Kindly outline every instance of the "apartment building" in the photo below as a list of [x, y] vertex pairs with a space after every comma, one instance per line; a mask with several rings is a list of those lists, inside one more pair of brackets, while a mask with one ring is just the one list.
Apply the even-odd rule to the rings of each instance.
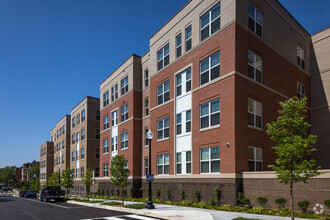
[[141, 60], [139, 56], [133, 54], [116, 70], [106, 79], [100, 85], [100, 95], [101, 99], [100, 106], [101, 113], [100, 128], [100, 180], [98, 181], [99, 187], [109, 191], [111, 158], [116, 155], [123, 155], [128, 163], [128, 168], [131, 172], [131, 176], [133, 192], [135, 192], [140, 188], [141, 180], [141, 149], [142, 107], [141, 103], [142, 87]]
[[53, 168], [54, 166], [53, 172], [58, 172], [60, 168], [61, 170], [61, 174], [65, 169], [70, 168], [70, 136], [71, 133], [70, 128], [70, 115], [65, 115], [60, 121], [56, 123], [55, 127], [51, 130], [50, 135], [50, 141], [54, 143], [54, 155]]
[[52, 142], [47, 141], [41, 145], [40, 148], [40, 172], [39, 177], [40, 181], [40, 185], [46, 185], [49, 178], [52, 175], [54, 167], [53, 161], [54, 163], [54, 143]]
[[95, 176], [99, 176], [99, 159], [100, 129], [100, 99], [88, 96], [77, 105], [71, 110], [71, 135], [70, 133], [71, 140], [70, 147], [69, 151], [70, 153], [67, 158], [70, 165], [74, 179], [74, 189], [72, 189], [71, 193], [77, 195], [85, 195], [86, 189], [82, 182], [82, 177], [83, 179], [88, 168], [95, 172]]
[[[100, 85], [101, 134], [100, 141], [100, 169], [99, 188], [105, 191], [111, 189], [110, 176], [111, 157], [122, 154], [128, 162], [128, 168], [131, 172], [132, 190], [133, 196], [138, 194], [137, 190], [147, 189], [146, 175], [148, 171], [148, 141], [145, 134], [150, 129], [154, 135], [152, 142], [151, 169], [155, 177], [153, 189], [161, 192], [161, 196], [165, 199], [166, 191], [170, 190], [174, 199], [179, 199], [180, 191], [185, 190], [188, 199], [194, 200], [194, 189], [200, 189], [204, 200], [208, 200], [216, 187], [221, 187], [221, 202], [236, 202], [237, 192], [243, 190], [243, 173], [250, 171], [257, 175], [262, 171], [269, 171], [268, 165], [274, 163], [276, 157], [272, 148], [273, 144], [265, 132], [267, 123], [275, 121], [278, 115], [279, 102], [295, 96], [311, 98], [311, 76], [313, 72], [318, 78], [320, 69], [325, 73], [321, 76], [326, 77], [329, 68], [324, 54], [316, 57], [318, 64], [316, 69], [315, 62], [315, 53], [329, 53], [328, 47], [329, 29], [312, 37], [277, 0], [211, 0], [205, 1], [191, 0], [173, 17], [150, 38], [150, 50], [143, 56], [132, 55]], [[322, 123], [322, 117], [315, 114], [315, 123]], [[310, 115], [311, 103], [309, 99], [307, 115]], [[329, 150], [324, 146], [323, 156]], [[327, 86], [325, 77], [323, 84]], [[267, 184], [264, 180], [263, 187]]]

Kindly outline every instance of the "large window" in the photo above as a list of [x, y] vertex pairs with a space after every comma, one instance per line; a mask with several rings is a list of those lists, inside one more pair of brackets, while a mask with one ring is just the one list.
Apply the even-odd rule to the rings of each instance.
[[127, 76], [122, 80], [121, 81], [121, 95], [123, 95], [128, 92], [128, 76]]
[[298, 44], [297, 49], [297, 62], [298, 66], [299, 66], [303, 69], [305, 69], [305, 50], [301, 47]]
[[104, 141], [103, 139], [103, 153], [108, 153], [109, 151], [109, 139], [105, 139]]
[[146, 176], [149, 172], [148, 171], [148, 158], [146, 158], [144, 160], [144, 164], [145, 174]]
[[157, 121], [157, 135], [158, 133], [157, 138], [159, 140], [164, 139], [169, 137], [169, 117], [168, 117], [161, 119]]
[[[82, 167], [80, 168], [81, 172], [81, 178], [85, 177], [84, 176], [84, 167]], [[85, 188], [82, 187], [83, 190]], [[84, 190], [81, 191], [83, 192]]]
[[300, 100], [301, 99], [306, 96], [306, 89], [304, 85], [302, 83], [298, 82], [297, 85], [297, 96]]
[[108, 163], [104, 163], [103, 166], [103, 177], [108, 177], [108, 172], [109, 170]]
[[217, 52], [206, 58], [200, 62], [200, 85], [202, 85], [211, 81], [219, 77], [220, 75], [220, 51], [217, 51]]
[[249, 171], [262, 171], [263, 169], [263, 153], [262, 148], [250, 147], [248, 147], [248, 161]]
[[147, 146], [149, 142], [149, 140], [147, 136], [148, 131], [148, 127], [146, 130], [145, 128], [144, 141], [144, 145]]
[[220, 3], [217, 4], [217, 5], [213, 7], [210, 11], [206, 12], [200, 19], [200, 23], [201, 27], [200, 32], [201, 37], [201, 41], [205, 40], [208, 37], [220, 29], [220, 18], [221, 12], [220, 7]]
[[104, 117], [103, 120], [103, 129], [105, 130], [109, 128], [109, 115], [108, 115]]
[[192, 29], [191, 25], [185, 29], [186, 41], [185, 39], [186, 45], [186, 52], [190, 50], [192, 46]]
[[145, 116], [148, 116], [149, 114], [149, 100], [147, 99], [145, 99]]
[[115, 84], [115, 99], [118, 99], [118, 84]]
[[76, 124], [76, 120], [75, 117], [73, 117], [72, 122], [72, 128], [74, 128]]
[[158, 155], [157, 158], [157, 174], [160, 175], [165, 174], [169, 174], [169, 154], [161, 154], [163, 155]]
[[180, 34], [176, 36], [176, 56], [177, 58], [181, 56], [182, 52], [182, 37], [181, 32]]
[[165, 82], [157, 87], [157, 104], [159, 105], [169, 100], [169, 80]]
[[147, 68], [144, 72], [145, 82], [145, 87], [148, 87], [149, 85], [149, 75], [148, 70]]
[[73, 134], [72, 137], [72, 144], [76, 144], [75, 143], [76, 138], [75, 140], [75, 134]]
[[119, 137], [115, 136], [111, 138], [111, 151], [117, 151], [118, 147], [118, 138]]
[[65, 160], [65, 155], [62, 155], [62, 164], [64, 164]]
[[121, 136], [121, 149], [127, 149], [128, 147], [128, 132], [124, 132], [126, 133], [122, 133]]
[[215, 147], [204, 148], [200, 149], [200, 151], [201, 173], [220, 173], [220, 148], [219, 146], [215, 146]]
[[187, 110], [186, 113], [186, 133], [191, 132], [191, 110]]
[[118, 117], [117, 110], [116, 110], [112, 112], [111, 113], [111, 122], [112, 126], [114, 126], [118, 124]]
[[121, 122], [122, 122], [128, 119], [128, 104], [126, 104], [126, 105], [121, 107]]
[[191, 151], [187, 151], [186, 154], [186, 173], [189, 174], [191, 173]]
[[72, 161], [75, 161], [75, 151], [73, 151], [72, 154]]
[[84, 159], [85, 157], [85, 149], [83, 147], [81, 150], [81, 159]]
[[209, 102], [200, 105], [200, 127], [201, 129], [210, 127], [215, 126], [220, 124], [220, 99], [216, 99]]
[[84, 140], [85, 138], [85, 129], [82, 129], [81, 132], [81, 140]]
[[248, 76], [254, 80], [260, 82], [261, 84], [262, 80], [262, 61], [261, 57], [257, 56], [257, 55], [250, 51], [248, 51]]
[[182, 134], [182, 114], [180, 113], [179, 112], [176, 116], [176, 134], [178, 135]]
[[114, 87], [111, 87], [111, 100], [113, 103], [114, 99]]
[[259, 102], [252, 99], [248, 99], [248, 125], [251, 126], [259, 128], [262, 128], [262, 103]]
[[248, 19], [249, 19], [248, 23], [250, 29], [254, 32], [261, 37], [262, 37], [263, 33], [263, 14], [257, 9], [252, 5], [250, 3], [249, 8], [249, 15]]
[[[191, 68], [189, 68], [184, 71], [180, 73], [176, 76], [176, 96], [178, 96], [178, 97], [185, 94], [190, 91], [191, 91]], [[184, 92], [184, 88], [183, 84], [185, 84], [185, 90]]]
[[158, 69], [159, 70], [160, 70], [169, 64], [169, 43], [166, 45], [161, 49], [157, 52]]
[[181, 174], [182, 172], [182, 164], [181, 151], [180, 153], [176, 153], [176, 172], [177, 174]]
[[[82, 122], [86, 119], [85, 116], [85, 110], [82, 110], [81, 113], [81, 122]], [[64, 135], [64, 130], [63, 133]], [[64, 129], [64, 128], [63, 127], [63, 129]]]
[[107, 90], [107, 92], [103, 94], [103, 107], [107, 106], [108, 104], [109, 106], [109, 93]]

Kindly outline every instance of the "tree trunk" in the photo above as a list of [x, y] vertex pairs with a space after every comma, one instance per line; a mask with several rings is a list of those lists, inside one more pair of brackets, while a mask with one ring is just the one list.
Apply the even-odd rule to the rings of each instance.
[[124, 187], [122, 187], [122, 205], [124, 205], [124, 196], [123, 191]]
[[293, 182], [291, 179], [290, 184], [290, 197], [291, 211], [291, 220], [294, 220], [294, 208], [293, 193]]

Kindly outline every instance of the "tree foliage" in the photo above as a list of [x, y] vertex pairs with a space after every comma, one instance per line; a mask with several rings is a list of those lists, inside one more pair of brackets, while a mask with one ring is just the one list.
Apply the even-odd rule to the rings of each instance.
[[124, 206], [124, 195], [123, 191], [126, 186], [127, 188], [128, 183], [129, 183], [128, 179], [130, 172], [130, 170], [126, 168], [127, 164], [127, 161], [125, 160], [123, 155], [116, 155], [116, 156], [112, 158], [112, 165], [110, 169], [111, 175], [111, 180], [113, 184], [119, 187], [121, 187], [122, 191], [122, 203]]
[[316, 176], [321, 173], [317, 170], [321, 168], [316, 165], [316, 161], [308, 157], [316, 150], [313, 146], [316, 142], [316, 136], [307, 134], [310, 125], [306, 120], [306, 110], [305, 108], [307, 100], [305, 96], [301, 101], [296, 96], [284, 102], [279, 103], [282, 109], [278, 111], [280, 115], [277, 119], [277, 122], [267, 123], [267, 133], [275, 143], [274, 150], [277, 155], [276, 164], [274, 165], [269, 165], [276, 173], [281, 182], [285, 184], [290, 184], [291, 206], [292, 213], [291, 214], [293, 220], [293, 195], [292, 191], [293, 187], [293, 183], [300, 182], [306, 183], [309, 178]]
[[11, 186], [15, 185], [17, 183], [16, 172], [16, 168], [14, 167], [7, 166], [5, 167], [0, 169], [0, 182], [1, 182], [6, 185]]
[[30, 181], [34, 179], [35, 178], [39, 178], [40, 168], [39, 163], [37, 162], [33, 162], [35, 163], [32, 163], [27, 172], [28, 177], [28, 181], [29, 179]]
[[59, 186], [59, 172], [57, 171], [58, 172], [54, 172], [48, 180], [48, 184], [46, 185], [51, 186]]
[[74, 184], [72, 172], [68, 167], [62, 174], [61, 179], [61, 184], [66, 190], [67, 188], [67, 191], [66, 195], [68, 196], [68, 190], [69, 192], [68, 188], [69, 189], [74, 187]]
[[89, 199], [90, 186], [91, 186], [93, 182], [93, 174], [91, 169], [87, 169], [84, 177], [82, 180], [82, 182], [86, 187], [86, 192], [88, 197], [88, 201]]

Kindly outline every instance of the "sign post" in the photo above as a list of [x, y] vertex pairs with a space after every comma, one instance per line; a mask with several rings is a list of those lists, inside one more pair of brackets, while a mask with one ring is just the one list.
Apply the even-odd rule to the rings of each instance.
[[94, 187], [95, 183], [94, 176], [94, 169], [92, 173], [93, 175], [93, 179], [92, 177], [93, 183], [93, 201], [94, 199]]

